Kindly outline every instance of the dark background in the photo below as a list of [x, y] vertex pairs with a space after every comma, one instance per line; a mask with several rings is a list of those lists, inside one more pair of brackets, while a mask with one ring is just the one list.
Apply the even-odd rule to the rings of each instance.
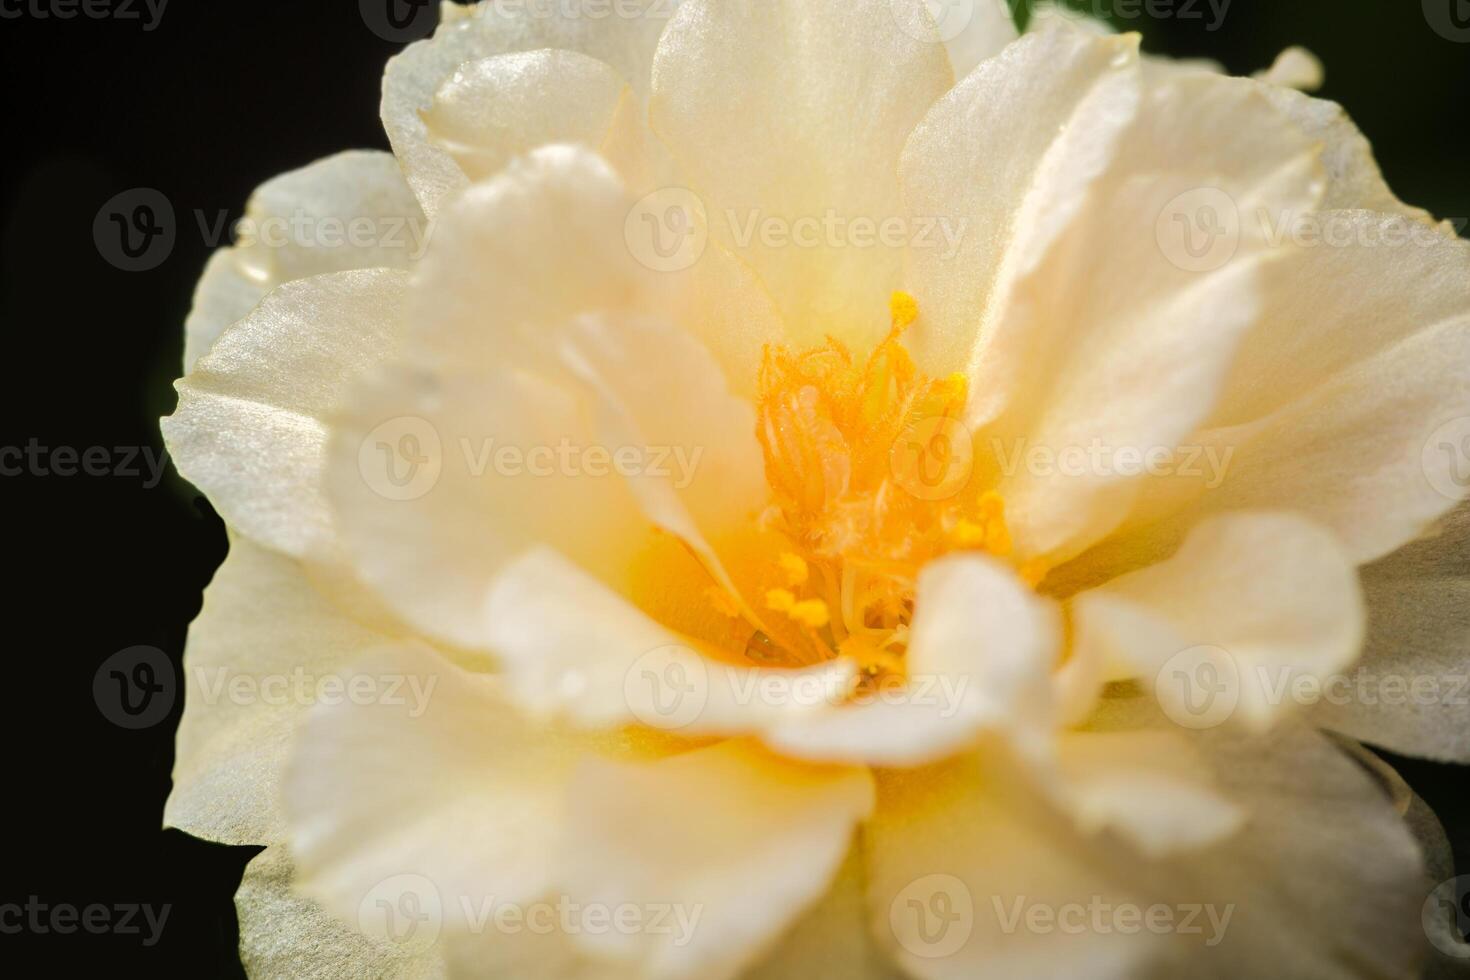
[[[387, 147], [376, 116], [382, 66], [398, 47], [371, 29], [356, 0], [269, 2], [172, 0], [151, 32], [139, 20], [35, 17], [29, 0], [0, 0], [0, 10], [23, 12], [0, 22], [0, 426], [0, 445], [161, 448], [156, 419], [171, 412], [191, 289], [214, 244], [194, 216], [238, 218], [253, 187], [272, 176], [348, 147]], [[170, 471], [155, 488], [142, 476], [1, 478], [7, 617], [21, 625], [0, 676], [8, 743], [3, 811], [9, 826], [0, 848], [0, 901], [172, 905], [161, 943], [146, 949], [136, 935], [0, 935], [0, 955], [28, 945], [55, 970], [82, 965], [145, 970], [148, 976], [240, 976], [231, 896], [252, 849], [219, 847], [159, 829], [180, 705], [154, 726], [133, 732], [110, 723], [93, 699], [92, 680], [103, 660], [124, 648], [151, 644], [178, 662], [203, 588], [226, 551], [223, 527], [207, 503]], [[1343, 102], [1374, 143], [1388, 179], [1400, 196], [1445, 218], [1470, 216], [1466, 115], [1470, 100], [1470, 46], [1437, 33], [1417, 0], [1234, 0], [1216, 32], [1204, 20], [1114, 16], [1115, 24], [1141, 30], [1152, 52], [1216, 58], [1240, 75], [1268, 65], [1283, 46], [1304, 43], [1327, 62], [1326, 96]], [[109, 197], [138, 186], [160, 189], [177, 214], [177, 239], [169, 257], [151, 272], [123, 272], [105, 261], [93, 239], [93, 220]], [[1466, 770], [1402, 761], [1402, 771], [1451, 826], [1462, 870], [1470, 870], [1470, 802], [1453, 791]], [[1129, 0], [1097, 0], [1126, 15]]]

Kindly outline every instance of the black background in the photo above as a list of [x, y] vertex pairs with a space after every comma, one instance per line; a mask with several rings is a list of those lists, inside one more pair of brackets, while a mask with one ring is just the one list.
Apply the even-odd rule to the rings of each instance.
[[[376, 116], [382, 66], [398, 46], [373, 32], [355, 0], [260, 2], [172, 0], [151, 32], [137, 19], [0, 18], [0, 407], [0, 445], [161, 448], [156, 419], [171, 412], [192, 286], [215, 242], [195, 220], [237, 219], [252, 189], [267, 178], [348, 147], [387, 147]], [[226, 551], [223, 527], [207, 503], [171, 472], [153, 489], [139, 476], [1, 478], [6, 617], [19, 625], [0, 674], [8, 746], [3, 787], [7, 831], [0, 845], [0, 902], [36, 896], [50, 904], [168, 903], [172, 908], [161, 942], [146, 949], [135, 935], [0, 935], [0, 955], [28, 946], [54, 970], [84, 965], [146, 970], [147, 976], [238, 976], [232, 894], [252, 849], [212, 846], [160, 828], [180, 705], [154, 727], [130, 732], [110, 723], [93, 700], [92, 677], [109, 655], [139, 644], [156, 646], [178, 662], [201, 592]], [[1466, 126], [1470, 95], [1470, 47], [1433, 32], [1417, 0], [1234, 0], [1217, 32], [1200, 20], [1114, 17], [1119, 25], [1141, 29], [1154, 52], [1216, 58], [1238, 74], [1264, 67], [1288, 44], [1305, 43], [1328, 63], [1326, 95], [1344, 103], [1374, 143], [1390, 183], [1402, 197], [1443, 217], [1470, 216]], [[93, 219], [109, 197], [137, 186], [160, 189], [177, 214], [177, 241], [168, 260], [149, 272], [121, 272], [103, 259], [93, 239]], [[1466, 770], [1403, 761], [1401, 769], [1452, 829], [1462, 870], [1470, 868], [1470, 802], [1455, 792]], [[28, 9], [36, 0], [0, 0], [2, 10]]]

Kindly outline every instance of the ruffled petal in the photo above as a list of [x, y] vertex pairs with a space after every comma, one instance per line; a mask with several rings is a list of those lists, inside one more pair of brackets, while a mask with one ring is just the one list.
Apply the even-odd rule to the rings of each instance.
[[[918, 0], [692, 0], [682, 5], [660, 42], [654, 69], [651, 121], [703, 203], [713, 238], [753, 266], [776, 300], [798, 342], [817, 342], [830, 333], [861, 349], [880, 339], [889, 327], [888, 297], [899, 284], [902, 253], [889, 239], [877, 240], [876, 228], [902, 218], [896, 172], [901, 146], [928, 106], [954, 83], [943, 46], [902, 30], [903, 15], [924, 16]], [[858, 241], [849, 223], [870, 222], [875, 230]], [[762, 231], [769, 220], [787, 230], [785, 239]]]
[[237, 537], [206, 593], [200, 615], [190, 627], [183, 666], [186, 677], [184, 711], [177, 734], [172, 790], [165, 807], [164, 822], [206, 839], [233, 844], [271, 844], [284, 840], [285, 831], [280, 809], [280, 784], [294, 731], [312, 705], [322, 699], [334, 672], [392, 640], [390, 635], [362, 624], [329, 603], [315, 588], [307, 570], [297, 562]]
[[976, 557], [953, 557], [927, 565], [919, 581], [903, 686], [863, 693], [857, 702], [782, 723], [763, 738], [783, 754], [814, 760], [910, 766], [940, 759], [977, 740], [982, 730], [997, 730], [1028, 744], [1047, 737], [1056, 720], [1050, 704], [1050, 676], [1060, 642], [1061, 624], [1056, 608], [1033, 594], [1011, 569], [998, 562]]
[[322, 487], [328, 416], [337, 408], [351, 381], [389, 357], [399, 342], [399, 308], [407, 274], [395, 270], [377, 269], [334, 273], [288, 283], [271, 293], [252, 313], [221, 337], [187, 377], [177, 383], [179, 406], [161, 425], [168, 449], [182, 475], [204, 491], [228, 523], [258, 542], [295, 557], [333, 555], [337, 546], [334, 524]]
[[273, 288], [287, 281], [330, 272], [383, 267], [406, 268], [423, 253], [429, 227], [393, 156], [379, 151], [348, 151], [273, 178], [255, 191], [237, 228], [237, 244], [214, 252], [200, 280], [187, 322], [184, 366], [187, 373], [227, 327], [244, 318]]
[[578, 943], [604, 957], [640, 963], [642, 976], [664, 980], [689, 977], [728, 979], [750, 964], [824, 894], [844, 860], [856, 825], [870, 814], [873, 803], [872, 779], [865, 770], [807, 767], [785, 761], [741, 741], [730, 741], [645, 765], [588, 762], [579, 771], [569, 793], [569, 822], [560, 857], [570, 897], [611, 907], [665, 905], [690, 925], [684, 932], [577, 934]]
[[1072, 599], [1076, 657], [1101, 659], [1112, 666], [1109, 677], [1136, 677], [1153, 686], [1171, 719], [1186, 727], [1213, 727], [1233, 717], [1260, 729], [1292, 707], [1297, 683], [1320, 683], [1351, 663], [1358, 654], [1364, 631], [1364, 613], [1354, 566], [1331, 533], [1291, 514], [1241, 514], [1218, 517], [1197, 526], [1177, 553], [1169, 559], [1121, 577]]

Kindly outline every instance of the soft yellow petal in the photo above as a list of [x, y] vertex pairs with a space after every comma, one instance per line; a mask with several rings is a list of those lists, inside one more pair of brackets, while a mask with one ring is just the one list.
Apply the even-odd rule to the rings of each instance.
[[325, 690], [322, 685], [339, 669], [391, 640], [389, 636], [353, 620], [318, 594], [300, 563], [236, 537], [225, 561], [205, 593], [202, 611], [190, 628], [184, 663], [184, 711], [177, 734], [172, 791], [165, 807], [164, 822], [202, 838], [234, 844], [268, 844], [284, 840], [279, 788], [294, 730]]
[[241, 962], [250, 977], [259, 980], [300, 980], [304, 977], [341, 979], [372, 976], [381, 980], [440, 980], [448, 975], [437, 951], [426, 952], [386, 940], [373, 940], [292, 891], [293, 868], [283, 846], [271, 846], [254, 858], [247, 866], [234, 900], [238, 917]]
[[[1424, 944], [1417, 917], [1424, 895], [1417, 846], [1376, 780], [1307, 727], [1289, 723], [1266, 737], [1219, 730], [1190, 736], [1224, 794], [1245, 811], [1248, 823], [1237, 833], [1210, 845], [1148, 862], [1113, 837], [1079, 832], [1064, 813], [1024, 790], [1013, 774], [985, 756], [880, 780], [879, 808], [868, 835], [873, 926], [909, 973], [920, 978], [966, 978], [978, 975], [1193, 976], [1413, 976]], [[1138, 811], [1179, 801], [1166, 797], [1136, 797]]]
[[271, 289], [290, 280], [331, 272], [382, 267], [405, 268], [420, 256], [426, 244], [429, 227], [391, 154], [375, 151], [348, 151], [269, 180], [254, 192], [235, 231], [236, 245], [216, 250], [199, 281], [186, 325], [185, 369], [187, 373], [227, 327], [244, 318]]
[[906, 660], [907, 679], [903, 687], [864, 693], [856, 703], [785, 722], [763, 737], [780, 752], [806, 759], [910, 766], [940, 759], [975, 741], [983, 729], [999, 730], [1026, 743], [1046, 737], [1055, 720], [1049, 701], [1049, 676], [1056, 659], [1061, 627], [1055, 608], [1032, 593], [1007, 565], [977, 557], [953, 557], [927, 565], [920, 579]]
[[[748, 262], [770, 289], [797, 340], [814, 343], [830, 332], [862, 348], [880, 339], [889, 327], [888, 296], [899, 284], [901, 250], [871, 241], [868, 248], [853, 244], [846, 223], [859, 219], [877, 224], [903, 218], [895, 173], [902, 144], [927, 108], [953, 81], [943, 45], [917, 39], [900, 28], [901, 14], [918, 12], [919, 0], [695, 0], [682, 4], [660, 43], [655, 64], [651, 119], [709, 214], [712, 237]], [[788, 241], [761, 233], [767, 219], [792, 232]], [[842, 229], [827, 229], [828, 217]]]
[[[426, 213], [436, 215], [444, 198], [468, 185], [468, 179], [451, 154], [433, 140], [421, 114], [431, 109], [436, 94], [462, 65], [492, 56], [561, 48], [607, 64], [629, 85], [639, 104], [647, 95], [653, 50], [673, 8], [664, 0], [627, 0], [605, 16], [591, 16], [562, 4], [485, 2], [440, 27], [431, 38], [411, 45], [388, 63], [383, 83], [382, 120], [393, 149]], [[505, 134], [502, 150], [517, 152], [533, 150], [547, 131], [547, 116], [561, 97], [554, 86], [511, 87], [495, 98], [517, 102], [504, 108], [511, 119], [526, 129]]]
[[1318, 724], [1403, 755], [1424, 757], [1446, 762], [1470, 763], [1470, 559], [1470, 509], [1463, 505], [1432, 535], [1362, 569], [1361, 573], [1369, 625], [1362, 660], [1325, 689], [1311, 716]]
[[856, 665], [847, 660], [836, 660], [802, 670], [748, 667], [706, 659], [689, 640], [656, 622], [550, 549], [535, 549], [511, 564], [497, 579], [486, 604], [488, 640], [505, 669], [509, 690], [530, 710], [569, 718], [579, 725], [604, 728], [637, 723], [683, 735], [751, 733], [843, 701], [856, 678]]
[[327, 417], [337, 408], [351, 381], [389, 356], [399, 341], [398, 310], [406, 278], [403, 272], [379, 269], [336, 273], [290, 282], [270, 294], [251, 314], [223, 335], [177, 386], [180, 401], [174, 414], [161, 422], [166, 444], [181, 474], [205, 492], [227, 522], [258, 542], [295, 557], [332, 555], [337, 545], [332, 517], [322, 490]]
[[[1032, 266], [1083, 205], [1087, 188], [1107, 165], [1136, 108], [1138, 92], [1136, 41], [1126, 38], [1097, 38], [1070, 32], [1050, 31], [1028, 36], [970, 74], [932, 108], [909, 137], [899, 167], [906, 213], [915, 216], [943, 216], [963, 226], [956, 249], [912, 248], [906, 258], [905, 285], [919, 300], [922, 316], [905, 340], [921, 365], [936, 376], [963, 369], [978, 370], [999, 299]], [[998, 411], [990, 386], [971, 384], [970, 422]]]
[[560, 857], [568, 894], [580, 901], [607, 905], [664, 903], [698, 920], [686, 936], [652, 934], [577, 935], [583, 947], [611, 958], [641, 963], [641, 975], [650, 978], [729, 978], [757, 960], [794, 921], [826, 892], [849, 848], [854, 827], [872, 811], [873, 784], [866, 770], [806, 767], [781, 760], [743, 742], [731, 741], [646, 765], [588, 762], [579, 771], [569, 793], [570, 818]]
[[944, 42], [956, 79], [963, 80], [983, 61], [996, 55], [1019, 36], [1008, 0], [975, 0], [968, 2], [932, 7], [940, 13], [933, 21], [938, 37]]
[[413, 891], [432, 918], [421, 945], [433, 946], [436, 934], [474, 932], [484, 900], [521, 904], [540, 899], [553, 882], [567, 781], [580, 756], [600, 750], [619, 751], [621, 743], [613, 736], [600, 743], [528, 723], [501, 694], [496, 678], [466, 673], [445, 660], [410, 647], [402, 647], [342, 672], [349, 692], [368, 680], [400, 679], [400, 686], [379, 696], [346, 697], [313, 710], [298, 739], [285, 784], [285, 807], [300, 891], [371, 935], [393, 935], [394, 922], [385, 920], [376, 900], [395, 901], [392, 891]]
[[560, 142], [580, 143], [596, 149], [606, 139], [628, 87], [610, 66], [579, 53], [557, 50], [542, 50], [493, 56], [465, 64], [448, 77], [438, 89], [432, 107], [422, 114], [430, 142], [450, 155], [471, 183], [495, 175], [514, 157], [533, 147]]
[[[1016, 394], [1000, 419], [979, 436], [997, 462], [1018, 554], [1069, 558], [1121, 524], [1145, 481], [1139, 461], [1178, 445], [1210, 415], [1241, 339], [1263, 313], [1262, 271], [1283, 255], [1254, 217], [1260, 213], [1298, 213], [1311, 207], [1320, 191], [1316, 148], [1245, 81], [1204, 74], [1185, 75], [1147, 70], [1146, 104], [1084, 208], [1037, 267], [1007, 299], [981, 366]], [[983, 373], [975, 389], [990, 387]]]
[[1364, 615], [1355, 569], [1334, 536], [1310, 522], [1289, 514], [1240, 513], [1221, 516], [1197, 526], [1174, 557], [1119, 578], [1072, 599], [1077, 657], [1101, 658], [1115, 666], [1113, 676], [1136, 677], [1153, 686], [1171, 718], [1185, 727], [1213, 727], [1232, 718], [1262, 728], [1293, 706], [1294, 684], [1324, 680], [1353, 662], [1363, 638]]

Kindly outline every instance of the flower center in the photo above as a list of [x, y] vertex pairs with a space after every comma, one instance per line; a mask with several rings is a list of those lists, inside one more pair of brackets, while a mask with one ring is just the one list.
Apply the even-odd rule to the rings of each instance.
[[[895, 292], [891, 301], [892, 329], [866, 359], [858, 359], [837, 339], [801, 352], [771, 345], [765, 351], [759, 379], [758, 428], [772, 500], [761, 522], [791, 545], [777, 560], [784, 585], [756, 598], [768, 612], [807, 633], [819, 649], [856, 658], [872, 674], [901, 672], [918, 573], [925, 563], [954, 550], [973, 550], [1008, 559], [1012, 549], [1003, 500], [993, 489], [978, 492], [968, 484], [973, 443], [959, 420], [969, 394], [963, 374], [934, 379], [918, 371], [901, 338], [920, 313], [911, 295]], [[1032, 562], [1019, 565], [1018, 573], [1034, 587], [1046, 570]], [[753, 643], [770, 642], [759, 632]]]

